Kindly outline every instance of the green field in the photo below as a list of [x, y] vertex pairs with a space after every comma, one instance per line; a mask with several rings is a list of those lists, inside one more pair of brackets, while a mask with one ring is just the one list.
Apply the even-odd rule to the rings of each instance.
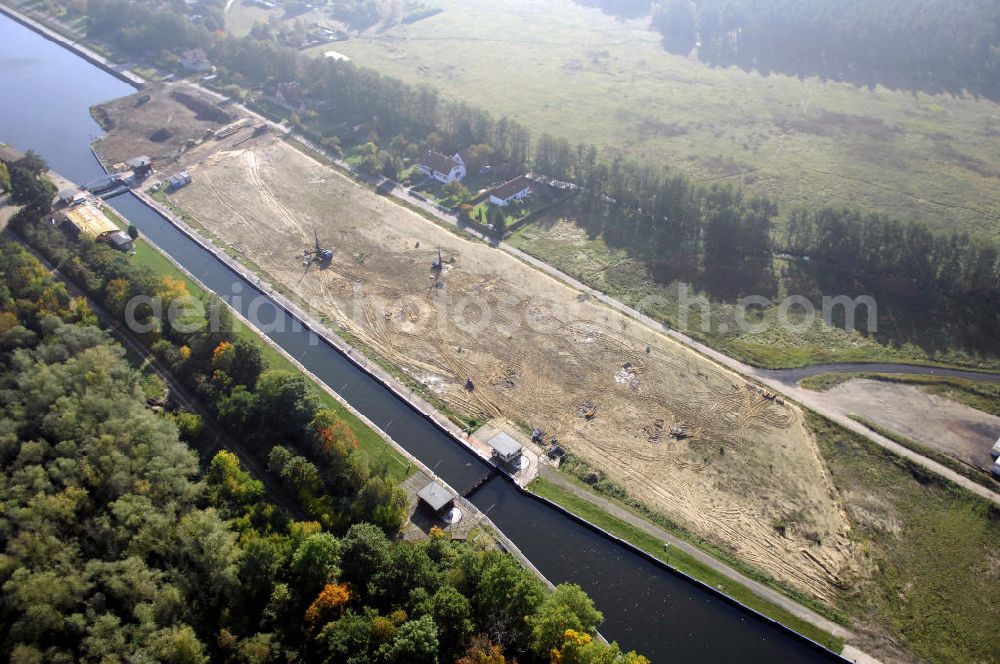
[[[1000, 132], [1000, 105], [967, 97], [860, 88], [853, 85], [711, 67], [664, 51], [644, 20], [623, 21], [565, 0], [547, 0], [543, 10], [536, 0], [512, 0], [501, 5], [480, 0], [441, 0], [442, 14], [408, 25], [367, 31], [335, 46], [358, 63], [411, 82], [430, 85], [441, 93], [520, 120], [536, 133], [549, 132], [576, 142], [593, 143], [609, 152], [675, 167], [701, 183], [730, 182], [778, 200], [783, 215], [795, 207], [848, 206], [924, 221], [938, 229], [959, 229], [1000, 238], [1000, 171], [995, 158]], [[510, 243], [596, 288], [637, 307], [650, 296], [661, 299], [643, 311], [739, 359], [762, 367], [790, 367], [833, 361], [911, 362], [994, 368], [1000, 361], [963, 352], [955, 335], [929, 323], [910, 326], [901, 338], [885, 335], [881, 342], [821, 324], [799, 331], [772, 324], [765, 331], [740, 333], [731, 306], [714, 302], [711, 325], [705, 332], [695, 311], [686, 327], [679, 324], [676, 285], [656, 281], [641, 260], [586, 234], [585, 223], [569, 205], [516, 231]], [[775, 259], [775, 272], [781, 274], [784, 259]], [[764, 313], [767, 322], [775, 322], [775, 310]]]
[[795, 616], [784, 609], [755, 595], [745, 586], [733, 581], [686, 553], [674, 547], [665, 546], [661, 540], [632, 525], [614, 517], [592, 503], [539, 477], [533, 481], [529, 488], [538, 495], [548, 499], [610, 533], [626, 541], [690, 576], [725, 593], [742, 603], [776, 620], [815, 641], [838, 653], [843, 649], [843, 641]]
[[869, 419], [855, 415], [849, 415], [851, 419], [863, 425], [872, 431], [946, 467], [967, 478], [993, 491], [1000, 491], [1000, 486], [989, 473], [961, 462], [951, 455], [942, 453], [937, 450], [887, 428], [883, 427]]
[[415, 83], [427, 83], [444, 94], [520, 120], [537, 134], [548, 132], [682, 170], [701, 182], [729, 181], [775, 198], [783, 207], [835, 205], [883, 211], [904, 218], [922, 219], [937, 227], [976, 230], [1000, 238], [1000, 169], [996, 161], [1000, 105], [967, 97], [860, 88], [845, 84], [708, 67], [692, 59], [667, 54], [645, 20], [623, 21], [565, 0], [509, 0], [500, 4], [486, 0], [436, 0], [443, 13], [409, 25], [371, 30], [334, 47], [359, 63]]
[[994, 506], [882, 448], [813, 414], [809, 419], [853, 525], [854, 535], [863, 545], [870, 576], [843, 599], [843, 608], [926, 661], [996, 662], [996, 625], [1000, 623], [1000, 554], [996, 545], [1000, 540], [1000, 512]]
[[[373, 468], [385, 467], [389, 475], [397, 481], [403, 480], [415, 471], [409, 460], [392, 448], [374, 431], [325, 391], [317, 388], [316, 393], [322, 406], [336, 412], [349, 426], [357, 439], [359, 447], [365, 454]], [[160, 275], [169, 275], [183, 280], [192, 294], [202, 298], [207, 298], [206, 292], [190, 279], [172, 263], [148, 243], [140, 239], [136, 244], [135, 262], [148, 268]], [[298, 373], [299, 369], [275, 348], [261, 338], [258, 333], [245, 325], [240, 320], [234, 320], [234, 328], [237, 335], [250, 339], [261, 347], [263, 356], [270, 369], [282, 370]]]

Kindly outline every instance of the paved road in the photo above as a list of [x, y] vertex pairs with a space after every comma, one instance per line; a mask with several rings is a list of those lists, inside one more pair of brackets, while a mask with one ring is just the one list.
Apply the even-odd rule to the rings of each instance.
[[[749, 588], [754, 594], [779, 606], [795, 616], [827, 631], [839, 638], [846, 640], [853, 638], [853, 634], [842, 626], [803, 606], [785, 595], [738, 572], [692, 544], [676, 536], [625, 508], [591, 491], [581, 487], [550, 466], [544, 464], [540, 469], [540, 477], [590, 503], [615, 517], [680, 550], [728, 578]], [[650, 554], [656, 556], [657, 552], [649, 550]]]
[[757, 376], [778, 380], [788, 385], [794, 385], [804, 378], [816, 375], [835, 372], [854, 373], [872, 373], [909, 374], [958, 378], [995, 383], [1000, 383], [1000, 373], [993, 373], [919, 365], [887, 363], [858, 363], [839, 363], [821, 364], [789, 369], [755, 369]]

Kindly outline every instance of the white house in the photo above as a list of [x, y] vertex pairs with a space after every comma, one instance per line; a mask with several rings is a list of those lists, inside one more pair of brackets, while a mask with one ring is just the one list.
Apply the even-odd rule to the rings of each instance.
[[181, 56], [181, 65], [186, 70], [196, 72], [204, 72], [212, 70], [214, 68], [212, 64], [204, 50], [200, 48], [185, 50]]
[[521, 175], [498, 186], [490, 192], [490, 203], [499, 206], [505, 206], [514, 201], [523, 199], [531, 193], [532, 181], [528, 179], [525, 175]]
[[433, 151], [428, 150], [421, 156], [416, 165], [421, 172], [443, 183], [448, 183], [463, 180], [467, 173], [465, 163], [461, 156], [457, 153], [450, 157]]

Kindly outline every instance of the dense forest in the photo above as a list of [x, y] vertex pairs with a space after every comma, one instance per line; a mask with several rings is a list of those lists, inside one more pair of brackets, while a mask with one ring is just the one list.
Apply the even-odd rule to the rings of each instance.
[[[221, 450], [203, 465], [187, 443], [197, 446], [209, 428], [190, 412], [156, 413], [147, 406], [141, 375], [126, 362], [123, 349], [101, 330], [87, 300], [75, 298], [20, 246], [4, 236], [0, 240], [0, 623], [0, 653], [12, 662], [136, 661], [193, 662], [457, 662], [464, 664], [553, 661], [604, 664], [642, 664], [645, 659], [594, 638], [602, 616], [578, 586], [562, 585], [551, 591], [510, 556], [491, 547], [489, 537], [461, 544], [437, 529], [419, 543], [396, 540], [400, 520], [391, 485], [360, 463], [335, 415], [317, 410], [302, 377], [266, 371], [257, 349], [220, 331], [179, 332], [152, 311], [145, 312], [158, 353], [229, 423], [239, 431], [269, 457], [271, 471], [287, 482], [314, 520], [295, 520], [269, 500], [263, 483], [243, 469], [236, 455]], [[157, 292], [163, 298], [179, 298], [184, 284], [132, 266], [122, 254], [87, 241], [68, 251], [62, 232], [33, 207], [24, 206], [12, 226], [111, 311], [129, 294]], [[323, 460], [316, 464], [276, 440], [299, 446]], [[236, 399], [247, 407], [222, 406]]]
[[803, 76], [817, 76], [869, 86], [880, 84], [891, 88], [960, 93], [964, 90], [995, 100], [1000, 99], [1000, 5], [992, 0], [970, 0], [959, 3], [937, 0], [710, 0], [574, 0], [580, 4], [599, 7], [609, 14], [629, 18], [652, 15], [652, 27], [662, 35], [665, 49], [681, 56], [696, 50], [698, 58], [708, 64]]
[[[221, 37], [187, 27], [176, 35], [177, 46], [200, 43], [210, 50], [224, 81], [241, 88], [268, 89], [281, 82], [297, 82], [309, 104], [309, 112], [292, 118], [301, 132], [334, 151], [366, 144], [364, 167], [395, 178], [405, 159], [414, 159], [426, 146], [450, 153], [461, 149], [472, 158], [471, 167], [490, 164], [498, 181], [529, 169], [579, 184], [576, 219], [595, 237], [600, 236], [611, 246], [623, 248], [647, 266], [650, 275], [660, 283], [687, 282], [718, 300], [731, 302], [747, 293], [773, 297], [782, 285], [819, 305], [823, 295], [876, 295], [879, 303], [878, 341], [891, 344], [916, 343], [930, 353], [951, 349], [996, 356], [1000, 353], [1000, 259], [994, 244], [954, 232], [932, 233], [924, 225], [847, 211], [791, 211], [798, 227], [783, 233], [775, 230], [778, 207], [770, 200], [748, 197], [732, 186], [698, 186], [680, 173], [655, 165], [601, 154], [594, 146], [541, 134], [533, 140], [527, 127], [506, 117], [498, 118], [479, 108], [444, 98], [432, 88], [411, 86], [367, 68], [326, 58], [305, 58], [292, 49], [281, 47], [262, 30], [243, 38]], [[127, 0], [91, 0], [90, 30], [95, 37], [113, 40], [125, 49], [123, 28], [145, 29], [151, 9]], [[782, 252], [801, 258], [790, 267], [776, 270], [774, 256]], [[855, 319], [857, 330], [868, 333], [867, 319]], [[805, 233], [806, 225], [821, 227], [825, 233]], [[637, 4], [623, 1], [614, 7], [636, 9]]]

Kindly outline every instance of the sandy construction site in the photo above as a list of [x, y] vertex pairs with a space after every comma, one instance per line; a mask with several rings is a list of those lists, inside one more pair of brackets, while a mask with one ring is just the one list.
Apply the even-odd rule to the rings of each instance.
[[[815, 444], [805, 428], [801, 412], [659, 334], [625, 318], [499, 250], [467, 240], [363, 188], [271, 135], [233, 145], [211, 141], [186, 153], [175, 166], [190, 169], [194, 183], [171, 195], [171, 203], [222, 246], [233, 249], [346, 331], [370, 353], [375, 352], [416, 380], [462, 417], [505, 417], [529, 428], [538, 427], [642, 501], [698, 534], [727, 548], [746, 561], [824, 600], [835, 597], [859, 570], [846, 516]], [[329, 266], [308, 265], [302, 254], [314, 246], [314, 232], [334, 256]], [[444, 260], [439, 273], [431, 269], [439, 249]], [[672, 437], [671, 428], [683, 426], [688, 437]]]

